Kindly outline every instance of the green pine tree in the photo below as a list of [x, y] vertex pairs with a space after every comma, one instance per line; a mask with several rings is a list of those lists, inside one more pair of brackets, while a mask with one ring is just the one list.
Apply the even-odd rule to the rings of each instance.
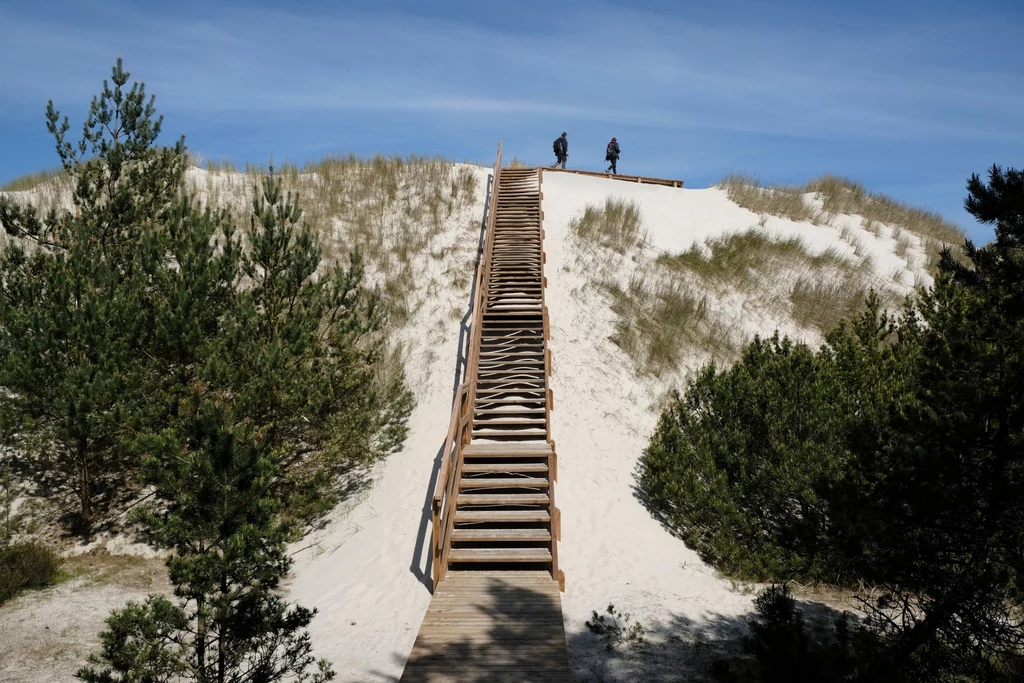
[[119, 58], [112, 70], [112, 86], [105, 81], [101, 95], [93, 100], [81, 139], [76, 145], [65, 138], [70, 126], [49, 103], [47, 121], [64, 168], [74, 181], [74, 210], [52, 211], [43, 217], [33, 206], [21, 207], [0, 197], [0, 224], [17, 239], [0, 256], [0, 387], [0, 415], [7, 426], [8, 442], [26, 456], [21, 461], [40, 490], [74, 499], [73, 516], [84, 532], [120, 496], [131, 492], [132, 474], [138, 465], [123, 441], [137, 421], [141, 401], [139, 376], [146, 361], [138, 351], [150, 344], [153, 327], [148, 302], [154, 275], [165, 263], [161, 246], [154, 237], [178, 202], [186, 160], [182, 140], [172, 147], [155, 147], [162, 123], [142, 83], [126, 88], [129, 77]]
[[317, 682], [329, 680], [335, 675], [326, 661], [315, 662], [307, 627], [316, 611], [289, 605], [279, 596], [279, 582], [291, 566], [285, 543], [296, 538], [296, 527], [282, 519], [282, 506], [272, 487], [278, 468], [251, 424], [237, 418], [232, 401], [221, 395], [198, 392], [183, 405], [177, 426], [162, 437], [153, 437], [153, 449], [169, 448], [166, 457], [153, 456], [146, 471], [163, 504], [145, 516], [153, 543], [174, 550], [167, 564], [177, 599], [174, 603], [157, 596], [114, 612], [102, 637], [102, 653], [91, 658], [93, 666], [78, 671], [78, 678], [93, 683], [170, 680], [195, 681], [199, 683], [270, 683], [283, 680]]
[[919, 347], [917, 397], [895, 424], [891, 441], [862, 457], [860, 471], [874, 484], [855, 516], [863, 534], [874, 539], [873, 557], [864, 578], [890, 590], [886, 601], [868, 605], [873, 618], [887, 627], [891, 642], [887, 660], [914, 680], [957, 680], [1016, 681], [1024, 674], [1024, 587], [1020, 578], [1024, 575], [1024, 173], [993, 167], [985, 184], [975, 174], [968, 183], [967, 210], [982, 222], [996, 224], [996, 241], [984, 247], [965, 246], [966, 265], [945, 252], [939, 267], [942, 272], [933, 289], [922, 293], [918, 316], [905, 320], [907, 333]]

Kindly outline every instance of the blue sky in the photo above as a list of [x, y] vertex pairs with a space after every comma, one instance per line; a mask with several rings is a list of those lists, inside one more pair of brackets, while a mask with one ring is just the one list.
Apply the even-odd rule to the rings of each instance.
[[273, 158], [302, 162], [332, 153], [433, 154], [490, 165], [499, 138], [507, 154], [531, 163], [551, 163], [551, 141], [565, 129], [569, 134], [570, 166], [603, 171], [603, 146], [613, 134], [623, 147], [619, 172], [685, 179], [690, 187], [704, 187], [731, 171], [749, 171], [768, 181], [799, 183], [826, 170], [846, 175], [897, 198], [934, 209], [963, 226], [974, 239], [987, 242], [992, 232], [962, 211], [965, 178], [992, 165], [1024, 167], [1024, 2], [867, 0], [846, 3], [743, 0], [603, 2], [470, 2], [462, 0], [357, 0], [343, 2], [55, 2], [0, 4], [0, 182], [58, 163], [42, 117], [48, 98], [79, 128], [92, 98], [119, 53], [130, 71], [156, 95], [168, 143], [183, 132], [191, 149], [204, 157], [260, 162]]

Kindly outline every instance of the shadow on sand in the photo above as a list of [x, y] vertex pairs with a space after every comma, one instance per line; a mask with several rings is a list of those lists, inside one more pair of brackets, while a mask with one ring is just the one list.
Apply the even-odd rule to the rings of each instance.
[[[425, 496], [410, 566], [410, 570], [428, 590], [432, 590], [432, 553], [427, 553], [424, 561], [424, 550], [432, 530], [432, 500], [444, 452], [448, 444], [443, 443], [436, 452]], [[479, 232], [477, 250], [467, 312], [460, 321], [458, 347], [452, 383], [452, 401], [454, 402], [460, 385], [464, 382], [468, 358], [471, 328], [470, 324], [473, 314], [473, 304], [475, 300], [477, 280], [475, 274], [481, 262], [494, 175], [489, 175], [484, 204], [484, 213]]]

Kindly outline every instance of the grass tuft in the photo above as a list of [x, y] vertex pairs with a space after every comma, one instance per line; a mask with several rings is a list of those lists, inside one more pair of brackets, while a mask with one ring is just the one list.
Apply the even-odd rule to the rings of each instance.
[[47, 182], [64, 175], [65, 173], [63, 168], [58, 167], [44, 170], [18, 177], [0, 186], [0, 191], [7, 192], [16, 192], [27, 191], [35, 189]]
[[856, 214], [871, 222], [881, 223], [894, 228], [901, 228], [917, 235], [925, 242], [929, 263], [937, 262], [937, 254], [947, 245], [959, 246], [963, 244], [966, 236], [961, 229], [934, 212], [914, 207], [881, 194], [866, 190], [862, 184], [843, 177], [831, 174], [825, 174], [809, 181], [805, 187], [805, 192], [814, 192], [822, 199], [824, 213], [833, 216], [840, 214]]
[[862, 312], [869, 291], [863, 279], [848, 273], [838, 279], [806, 276], [799, 278], [793, 287], [789, 296], [792, 307], [791, 315], [795, 322], [804, 328], [815, 328], [825, 333], [832, 330], [843, 320]]
[[788, 267], [845, 269], [853, 265], [832, 248], [817, 255], [811, 254], [802, 240], [797, 237], [781, 240], [773, 239], [770, 235], [755, 229], [707, 240], [703, 245], [694, 245], [686, 251], [676, 255], [662, 254], [656, 259], [657, 263], [677, 272], [687, 271], [702, 279], [731, 284], [740, 288], [756, 282], [757, 278]]
[[[633, 359], [639, 371], [659, 377], [678, 369], [688, 348], [710, 346], [715, 332], [709, 324], [707, 298], [694, 293], [683, 280], [651, 278], [635, 275], [624, 288], [616, 283], [605, 284], [605, 289], [612, 299], [611, 309], [618, 315], [611, 340]], [[727, 335], [717, 340], [716, 347], [724, 344], [731, 347]]]
[[726, 176], [717, 184], [726, 191], [730, 200], [742, 207], [761, 215], [771, 215], [790, 219], [799, 222], [816, 220], [813, 208], [804, 201], [801, 188], [795, 186], [773, 185], [763, 186], [755, 176], [735, 173]]
[[639, 205], [636, 201], [613, 198], [607, 198], [603, 207], [587, 205], [582, 216], [571, 219], [569, 226], [571, 234], [580, 241], [608, 249], [619, 254], [624, 254], [633, 249], [642, 246], [646, 239], [643, 229], [643, 222]]

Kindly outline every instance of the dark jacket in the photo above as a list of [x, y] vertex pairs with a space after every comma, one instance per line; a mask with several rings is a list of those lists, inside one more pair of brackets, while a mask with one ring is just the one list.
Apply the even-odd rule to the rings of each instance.
[[554, 151], [557, 156], [567, 156], [567, 138], [560, 136], [554, 141], [553, 146]]
[[610, 161], [614, 159], [617, 160], [620, 155], [620, 150], [619, 146], [617, 142], [609, 142], [609, 143], [606, 149], [606, 160]]

